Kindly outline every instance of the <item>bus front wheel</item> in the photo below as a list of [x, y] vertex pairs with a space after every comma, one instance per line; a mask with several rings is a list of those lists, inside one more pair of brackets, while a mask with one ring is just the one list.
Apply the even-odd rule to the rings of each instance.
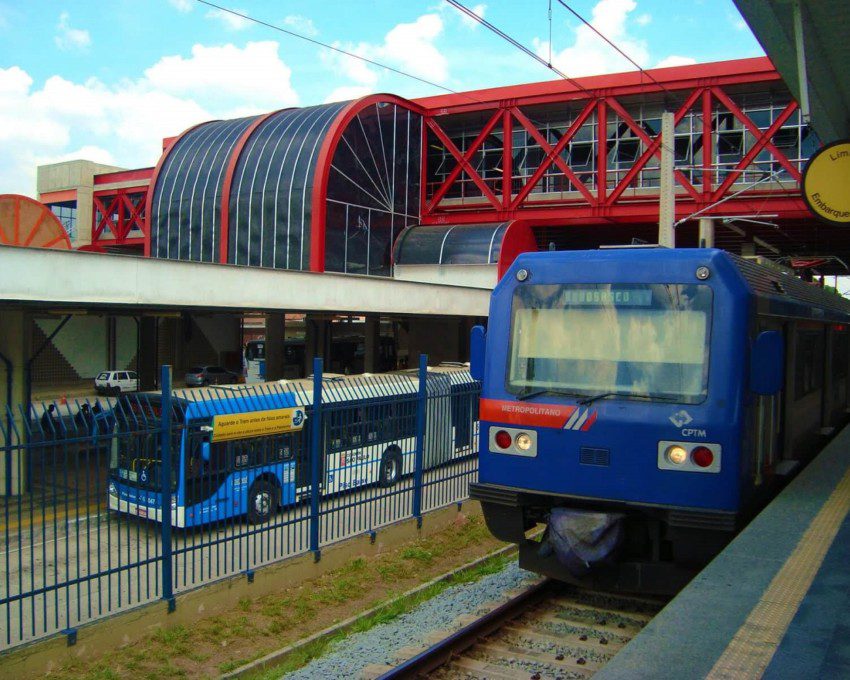
[[252, 485], [249, 491], [248, 502], [248, 518], [250, 523], [255, 524], [263, 523], [269, 520], [275, 512], [277, 508], [277, 489], [268, 480], [262, 479], [258, 479]]
[[389, 487], [396, 483], [400, 477], [402, 472], [402, 461], [400, 452], [396, 449], [389, 448], [382, 455], [380, 466], [379, 485], [382, 487]]

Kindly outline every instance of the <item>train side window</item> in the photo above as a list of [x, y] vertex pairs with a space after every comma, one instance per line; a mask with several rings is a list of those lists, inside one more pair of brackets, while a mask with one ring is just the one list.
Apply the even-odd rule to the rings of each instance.
[[823, 331], [817, 330], [804, 330], [797, 333], [797, 358], [795, 370], [795, 398], [798, 399], [823, 387], [824, 335]]

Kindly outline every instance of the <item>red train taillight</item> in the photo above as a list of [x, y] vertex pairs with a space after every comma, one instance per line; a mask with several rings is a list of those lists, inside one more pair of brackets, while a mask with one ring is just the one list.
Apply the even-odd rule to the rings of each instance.
[[511, 435], [507, 431], [501, 430], [495, 434], [495, 442], [500, 448], [505, 449], [510, 448], [513, 442]]

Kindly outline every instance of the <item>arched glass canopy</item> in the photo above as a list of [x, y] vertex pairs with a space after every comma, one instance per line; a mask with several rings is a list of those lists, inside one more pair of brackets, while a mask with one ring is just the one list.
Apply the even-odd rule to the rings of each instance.
[[394, 262], [399, 265], [452, 264], [498, 264], [501, 247], [509, 222], [463, 225], [413, 226], [400, 235], [395, 245], [394, 254]]

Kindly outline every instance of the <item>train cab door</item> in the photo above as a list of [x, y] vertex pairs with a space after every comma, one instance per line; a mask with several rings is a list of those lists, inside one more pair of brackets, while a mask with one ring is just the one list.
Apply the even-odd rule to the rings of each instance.
[[[785, 389], [773, 395], [756, 395], [754, 413], [753, 469], [752, 469], [754, 484], [758, 487], [776, 472], [782, 473], [780, 464], [782, 459], [783, 439], [783, 407]], [[788, 334], [784, 324], [774, 320], [760, 319], [757, 332], [772, 330], [781, 332], [787, 341]], [[788, 361], [786, 348], [786, 367]]]

